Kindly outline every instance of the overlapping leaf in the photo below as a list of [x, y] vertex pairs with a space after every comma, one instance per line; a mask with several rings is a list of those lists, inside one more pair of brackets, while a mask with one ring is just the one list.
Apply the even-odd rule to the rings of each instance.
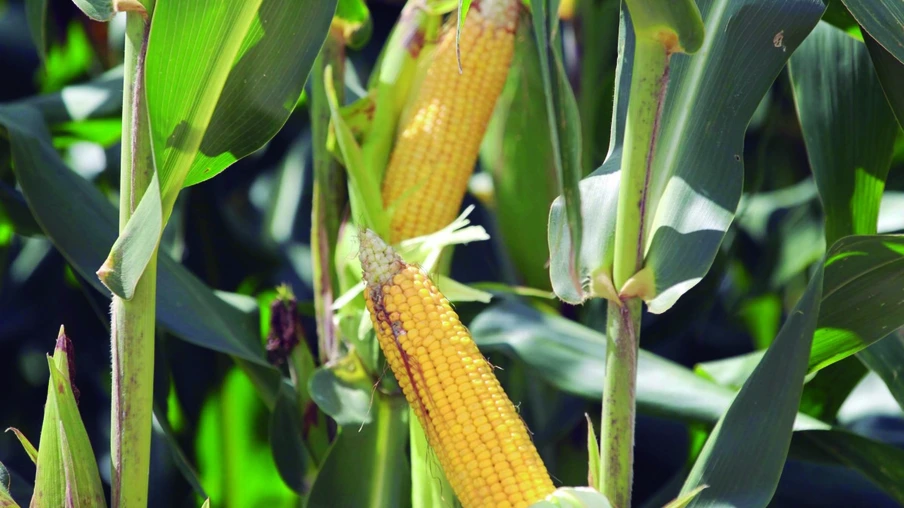
[[239, 159], [258, 149], [280, 129], [293, 109], [329, 27], [337, 1], [228, 0], [214, 3], [201, 2], [159, 1], [155, 7], [147, 57], [146, 87], [155, 158], [165, 202], [184, 185], [191, 185], [212, 177]]
[[[107, 255], [107, 250], [117, 236], [117, 216], [115, 208], [96, 188], [67, 168], [51, 145], [49, 135], [39, 112], [24, 106], [2, 106], [0, 110], [0, 124], [8, 129], [17, 179], [33, 215], [46, 234], [79, 274], [102, 293], [108, 294], [93, 273]], [[161, 254], [158, 272], [158, 318], [165, 327], [192, 343], [246, 359], [262, 366], [267, 365], [255, 326], [184, 268], [167, 256]]]
[[[645, 263], [654, 280], [656, 293], [648, 298], [649, 311], [657, 313], [667, 310], [682, 294], [699, 282], [708, 270], [733, 216], [741, 195], [743, 135], [754, 110], [793, 51], [816, 24], [825, 7], [822, 2], [813, 0], [738, 1], [709, 0], [698, 2], [707, 34], [718, 34], [707, 38], [698, 53], [692, 56], [676, 55], [671, 60], [669, 85], [653, 167], [650, 204], [645, 220], [648, 232]], [[633, 40], [623, 19], [625, 35], [621, 42], [616, 104], [613, 115], [613, 141], [605, 164], [581, 182], [584, 239], [578, 269], [582, 289], [578, 292], [571, 281], [568, 252], [570, 244], [561, 203], [554, 204], [550, 216], [551, 277], [558, 297], [573, 304], [603, 293], [593, 284], [611, 271], [622, 142], [633, 55]]]
[[803, 387], [812, 338], [815, 329], [823, 280], [822, 270], [818, 270], [807, 289], [773, 343], [712, 431], [682, 489], [682, 494], [704, 485], [709, 485], [688, 506], [766, 506], [774, 495], [788, 452]]
[[841, 0], [859, 24], [863, 26], [870, 35], [901, 62], [904, 63], [904, 25], [904, 3], [897, 0]]
[[[469, 327], [476, 343], [485, 351], [498, 350], [514, 355], [529, 365], [538, 376], [561, 390], [594, 399], [601, 398], [605, 368], [606, 337], [588, 328], [551, 313], [544, 313], [524, 304], [509, 300], [491, 307], [477, 316]], [[702, 378], [685, 368], [641, 349], [638, 361], [637, 403], [640, 411], [650, 414], [709, 424], [715, 424], [731, 403], [734, 392]], [[801, 415], [797, 422], [798, 428], [827, 428], [823, 423]]]

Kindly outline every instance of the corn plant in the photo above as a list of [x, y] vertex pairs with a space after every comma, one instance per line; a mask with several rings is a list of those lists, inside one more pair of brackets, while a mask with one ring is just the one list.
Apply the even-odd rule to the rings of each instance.
[[880, 0], [328, 0], [73, 0], [9, 0], [0, 4], [0, 69], [22, 78], [0, 84], [0, 330], [10, 393], [1, 417], [10, 429], [0, 451], [0, 506], [616, 507], [645, 506], [894, 506], [904, 504], [904, 387], [899, 375], [904, 353], [904, 142], [904, 5]]

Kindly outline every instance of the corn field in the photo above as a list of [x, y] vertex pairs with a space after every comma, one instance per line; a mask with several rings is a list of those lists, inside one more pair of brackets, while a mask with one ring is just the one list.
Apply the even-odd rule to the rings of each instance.
[[378, 508], [883, 507], [904, 506], [904, 17], [904, 1], [893, 0], [0, 0], [0, 426], [0, 507], [299, 507]]

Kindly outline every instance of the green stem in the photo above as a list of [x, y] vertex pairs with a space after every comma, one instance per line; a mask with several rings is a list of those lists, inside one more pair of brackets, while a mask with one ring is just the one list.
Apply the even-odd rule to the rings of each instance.
[[[630, 95], [627, 114], [618, 206], [613, 271], [613, 280], [616, 290], [621, 290], [629, 279], [642, 269], [646, 236], [645, 225], [649, 202], [649, 193], [656, 142], [668, 77], [669, 53], [660, 40], [638, 37], [636, 41]], [[630, 507], [632, 481], [637, 361], [642, 303], [639, 297], [608, 302], [606, 368], [603, 392], [603, 407], [601, 429], [600, 475], [603, 493], [616, 508]]]
[[628, 279], [642, 267], [645, 234], [644, 223], [648, 202], [648, 194], [659, 119], [667, 81], [669, 56], [661, 42], [637, 38], [636, 43], [629, 102], [626, 121], [617, 217], [613, 273], [613, 279], [616, 290], [620, 290]]
[[[151, 429], [153, 405], [153, 387], [157, 253], [155, 251], [130, 301], [113, 296], [111, 325], [112, 363], [111, 452], [112, 460], [112, 506], [126, 508], [147, 506]], [[142, 104], [143, 66], [147, 47], [149, 24], [142, 14], [130, 12], [127, 17], [124, 63], [123, 114], [120, 208], [120, 232], [124, 229], [153, 176], [153, 166], [146, 113]], [[147, 0], [145, 6], [149, 13], [153, 7], [153, 0]]]
[[616, 508], [630, 508], [633, 467], [633, 455], [638, 341], [640, 329], [641, 300], [634, 298], [621, 304], [610, 301], [607, 307], [607, 344], [601, 427], [600, 479], [602, 492]]
[[305, 432], [302, 437], [306, 442], [314, 465], [319, 467], [325, 458], [329, 447], [329, 439], [327, 433], [327, 422], [322, 412], [317, 411], [308, 391], [308, 382], [315, 369], [314, 359], [305, 343], [296, 346], [289, 355], [289, 368], [290, 376], [296, 390], [298, 406], [300, 413], [300, 420], [305, 428]]

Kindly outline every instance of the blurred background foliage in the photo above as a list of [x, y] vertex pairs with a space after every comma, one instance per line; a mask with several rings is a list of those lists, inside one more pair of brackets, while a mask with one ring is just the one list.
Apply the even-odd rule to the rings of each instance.
[[[668, 313], [644, 316], [642, 348], [687, 367], [768, 348], [788, 312], [806, 288], [808, 268], [825, 253], [822, 210], [813, 181], [788, 74], [785, 69], [758, 108], [745, 137], [744, 195], [736, 218], [709, 274]], [[254, 297], [265, 311], [279, 284], [289, 284], [297, 298], [310, 348], [316, 349], [311, 258], [312, 153], [308, 101], [303, 97], [287, 124], [264, 149], [241, 161], [220, 177], [182, 191], [164, 237], [164, 249], [213, 289]], [[109, 485], [109, 301], [73, 270], [34, 223], [9, 167], [8, 145], [0, 132], [0, 394], [0, 424], [17, 428], [36, 441], [40, 430], [47, 376], [43, 355], [50, 351], [61, 323], [74, 341], [81, 413], [101, 466], [102, 479]], [[157, 341], [156, 403], [149, 506], [193, 506], [203, 489], [216, 506], [291, 506], [296, 496], [279, 478], [268, 408], [249, 379], [229, 357], [185, 342], [161, 329]], [[530, 117], [536, 110], [503, 107], [539, 94], [529, 59], [518, 59], [486, 141], [466, 204], [477, 206], [470, 219], [488, 229], [493, 239], [456, 248], [450, 274], [463, 283], [507, 283], [548, 291], [546, 228], [547, 205], [554, 199], [554, 171], [519, 179], [504, 170], [512, 158], [538, 161], [529, 144], [502, 144], [508, 124], [548, 130], [545, 120]], [[93, 79], [119, 65], [123, 23], [98, 24], [85, 19], [70, 1], [49, 2], [44, 59], [38, 56], [22, 0], [0, 0], [0, 104], [18, 101]], [[598, 398], [563, 393], [504, 347], [487, 349], [512, 400], [528, 409], [521, 412], [557, 485], [586, 485], [586, 413], [596, 422], [600, 411]], [[608, 148], [617, 45], [618, 1], [580, 0], [563, 23], [564, 58], [581, 110], [585, 174], [600, 165]], [[676, 492], [706, 437], [706, 427], [642, 408], [637, 422], [635, 496], [637, 506], [662, 504]], [[849, 467], [816, 463], [793, 449], [773, 504], [777, 506], [895, 506], [894, 499]], [[52, 123], [53, 142], [69, 167], [115, 202], [119, 176], [119, 119], [116, 110], [108, 116], [79, 121], [65, 120]], [[904, 414], [879, 378], [870, 373], [843, 403], [831, 423], [884, 443], [904, 448]], [[399, 1], [370, 1], [373, 29], [370, 43], [347, 54], [346, 97], [359, 96], [403, 4]], [[904, 232], [904, 138], [899, 130], [879, 218], [879, 232]], [[0, 461], [8, 467], [15, 487], [27, 490], [35, 469], [11, 432], [0, 438]], [[535, 297], [536, 305], [604, 332], [605, 304], [598, 299], [576, 308], [545, 297]], [[465, 324], [481, 314], [474, 338], [489, 344], [489, 320], [500, 317], [512, 302], [503, 297], [492, 305], [465, 302], [457, 306]], [[251, 311], [259, 321], [262, 341], [267, 334], [268, 312]], [[530, 38], [519, 51], [533, 51]]]

